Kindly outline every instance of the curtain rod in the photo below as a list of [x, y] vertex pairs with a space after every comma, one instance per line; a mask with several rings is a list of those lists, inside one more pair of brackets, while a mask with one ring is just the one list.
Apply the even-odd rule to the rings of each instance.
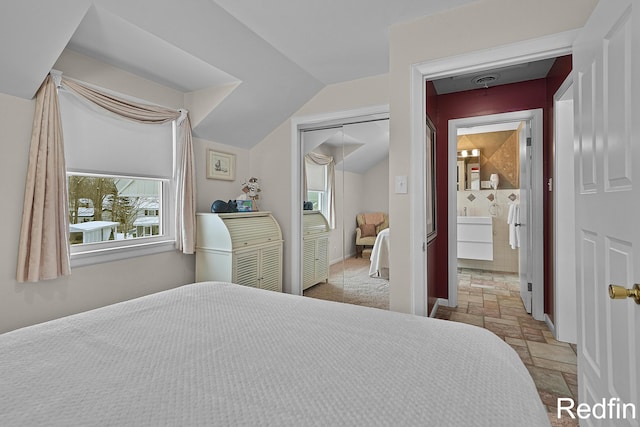
[[[177, 120], [178, 126], [185, 119], [189, 111], [184, 108], [179, 108], [169, 107], [153, 102], [128, 95], [106, 88], [105, 88], [76, 79], [71, 79], [86, 86], [94, 88], [122, 98], [126, 100], [155, 106], [177, 111], [180, 112], [180, 116]], [[62, 85], [62, 78], [63, 72], [52, 68], [49, 73], [52, 77], [56, 86], [56, 88], [66, 90]]]

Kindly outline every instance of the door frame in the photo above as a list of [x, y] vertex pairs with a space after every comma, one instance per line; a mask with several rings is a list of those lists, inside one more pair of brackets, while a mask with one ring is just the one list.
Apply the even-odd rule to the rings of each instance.
[[[426, 166], [420, 157], [425, 141], [426, 97], [426, 81], [462, 74], [482, 71], [571, 54], [573, 43], [580, 30], [576, 29], [546, 36], [444, 58], [436, 59], [415, 64], [411, 68], [411, 103], [410, 107], [411, 127], [411, 172], [410, 179], [415, 183], [421, 182], [426, 173]], [[428, 297], [426, 252], [415, 249], [410, 252], [410, 269], [412, 301], [412, 313], [419, 315], [428, 315], [427, 305]], [[422, 223], [426, 201], [424, 193], [419, 194], [414, 191], [411, 195], [411, 208], [417, 210], [410, 217], [410, 233], [412, 237], [411, 248], [423, 248], [426, 244], [426, 238], [421, 231], [425, 228]], [[457, 305], [457, 294], [448, 293], [448, 299], [439, 299], [430, 315], [435, 315], [438, 304]], [[450, 279], [453, 273], [457, 277], [457, 267], [449, 262], [448, 271]], [[449, 176], [448, 180], [456, 179]], [[450, 211], [447, 217], [452, 217]], [[444, 238], [443, 232], [439, 238]]]
[[[449, 120], [448, 129], [448, 224], [456, 224], [457, 216], [456, 164], [457, 156], [457, 132], [459, 128], [514, 122], [531, 122], [532, 149], [531, 174], [532, 181], [529, 214], [525, 226], [531, 228], [532, 241], [530, 245], [532, 249], [531, 259], [533, 265], [531, 266], [533, 287], [532, 292], [532, 315], [537, 320], [544, 320], [544, 268], [543, 264], [544, 246], [543, 219], [544, 214], [543, 197], [544, 192], [543, 173], [543, 109], [534, 109], [507, 113], [502, 113]], [[448, 258], [449, 272], [448, 290], [449, 294], [448, 304], [452, 307], [457, 306], [458, 281], [457, 276], [457, 249], [456, 244], [449, 244]], [[449, 226], [448, 242], [457, 242], [457, 227]], [[519, 271], [520, 277], [527, 272]], [[527, 249], [521, 246], [520, 251]], [[522, 150], [521, 142], [518, 150]]]
[[554, 227], [554, 300], [553, 321], [546, 316], [546, 323], [558, 341], [577, 343], [577, 311], [575, 294], [577, 294], [576, 271], [576, 232], [574, 227], [558, 227], [558, 224], [575, 224], [575, 205], [574, 148], [574, 78], [572, 72], [554, 94], [553, 143], [553, 182], [551, 183], [554, 209], [553, 215]]

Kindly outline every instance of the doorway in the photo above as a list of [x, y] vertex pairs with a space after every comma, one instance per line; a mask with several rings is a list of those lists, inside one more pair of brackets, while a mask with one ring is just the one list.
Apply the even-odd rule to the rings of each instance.
[[[542, 148], [543, 142], [542, 109], [515, 112], [449, 120], [448, 155], [449, 177], [454, 177], [448, 182], [449, 195], [448, 220], [450, 225], [461, 224], [449, 227], [449, 248], [448, 263], [450, 267], [448, 306], [457, 306], [458, 286], [458, 256], [474, 257], [478, 259], [494, 259], [493, 237], [500, 235], [492, 230], [501, 226], [512, 233], [517, 233], [517, 241], [510, 241], [516, 236], [509, 236], [502, 244], [513, 243], [512, 250], [518, 248], [518, 269], [520, 285], [520, 294], [526, 309], [537, 320], [543, 320], [544, 314], [543, 264], [543, 228]], [[467, 209], [467, 215], [460, 215], [458, 204], [459, 192], [458, 136], [465, 128], [496, 129], [506, 128], [506, 124], [516, 124], [519, 157], [518, 190], [499, 198], [497, 194], [498, 182], [494, 191], [487, 196], [489, 201], [485, 215], [476, 215], [485, 213], [479, 209], [474, 211]], [[476, 192], [470, 192], [467, 199], [475, 200], [482, 192], [481, 187], [491, 186], [491, 181], [478, 172], [480, 179], [475, 183], [469, 183], [469, 189], [478, 187]], [[494, 223], [501, 217], [507, 224], [509, 211], [516, 202], [520, 212], [519, 221], [508, 225]], [[490, 228], [490, 245], [479, 235]], [[485, 220], [482, 224], [470, 224], [470, 219]], [[458, 229], [462, 233], [472, 233], [470, 238], [458, 235]], [[457, 254], [459, 246], [466, 253]], [[465, 248], [468, 241], [471, 248], [470, 252]]]
[[[411, 89], [413, 94], [410, 112], [412, 125], [411, 150], [412, 154], [411, 181], [419, 183], [425, 172], [425, 164], [419, 164], [420, 155], [425, 139], [423, 125], [426, 114], [427, 81], [440, 79], [513, 65], [517, 65], [527, 62], [570, 54], [572, 50], [572, 38], [562, 33], [539, 39], [520, 43], [516, 43], [484, 51], [479, 51], [448, 58], [438, 59], [412, 66]], [[432, 285], [426, 280], [433, 275], [424, 258], [424, 252], [411, 251], [411, 273], [412, 313], [427, 315], [430, 311], [432, 315], [438, 304], [446, 304], [448, 300], [435, 297], [446, 292], [449, 298], [456, 299], [456, 294], [441, 289], [437, 283]], [[420, 234], [424, 226], [422, 222], [423, 215], [416, 214], [410, 218], [410, 227], [412, 238], [412, 247], [423, 247], [424, 237]], [[411, 202], [417, 213], [424, 204], [425, 196], [417, 190], [413, 194], [417, 199]], [[541, 307], [532, 313], [538, 318], [542, 318], [544, 309], [542, 302], [533, 306]], [[448, 267], [448, 278], [457, 275], [455, 264], [450, 263]], [[446, 218], [456, 217], [455, 208], [449, 204]], [[448, 182], [455, 180], [454, 171], [448, 171]], [[433, 309], [427, 306], [427, 301], [437, 300]], [[450, 241], [456, 241], [449, 236], [442, 236]], [[452, 227], [448, 227], [448, 234], [452, 233]]]

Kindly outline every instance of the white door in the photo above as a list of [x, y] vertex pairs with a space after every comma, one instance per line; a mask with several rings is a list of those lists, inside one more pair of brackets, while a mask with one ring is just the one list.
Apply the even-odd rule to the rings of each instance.
[[[519, 242], [519, 260], [520, 292], [525, 308], [528, 313], [532, 313], [532, 285], [533, 281], [532, 274], [532, 256], [533, 252], [531, 235], [532, 227], [529, 220], [530, 209], [531, 205], [532, 183], [531, 179], [532, 165], [532, 151], [530, 130], [530, 122], [528, 121], [521, 126], [519, 138], [520, 166], [520, 183], [519, 218], [515, 229]], [[510, 227], [514, 226], [510, 223]]]
[[[631, 299], [612, 300], [607, 296], [610, 282], [629, 288], [640, 281], [640, 226], [638, 222], [640, 203], [640, 137], [640, 0], [601, 0], [574, 45], [575, 157], [576, 209], [576, 259], [578, 322], [578, 348], [579, 400], [593, 409], [595, 404], [607, 403], [604, 414], [607, 420], [599, 420], [594, 415], [580, 422], [584, 425], [639, 425], [640, 414], [636, 413], [636, 419], [630, 419], [630, 404], [640, 406], [638, 391], [640, 384], [639, 358], [640, 348], [640, 306]], [[609, 412], [610, 402], [614, 404]]]

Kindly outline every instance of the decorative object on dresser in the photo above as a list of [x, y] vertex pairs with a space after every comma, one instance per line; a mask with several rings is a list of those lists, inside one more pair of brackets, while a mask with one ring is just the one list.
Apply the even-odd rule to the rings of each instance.
[[322, 281], [328, 281], [329, 273], [329, 225], [323, 214], [319, 211], [303, 211], [303, 290], [307, 289], [312, 286]]
[[247, 286], [282, 292], [282, 282], [283, 242], [280, 227], [270, 212], [244, 212], [220, 214], [210, 213], [196, 213], [196, 281], [225, 281]]
[[251, 209], [248, 211], [258, 211], [257, 201], [259, 198], [259, 194], [261, 191], [260, 185], [258, 183], [258, 178], [252, 177], [244, 182], [241, 188], [243, 192], [237, 199], [239, 201], [247, 200], [251, 202]]

